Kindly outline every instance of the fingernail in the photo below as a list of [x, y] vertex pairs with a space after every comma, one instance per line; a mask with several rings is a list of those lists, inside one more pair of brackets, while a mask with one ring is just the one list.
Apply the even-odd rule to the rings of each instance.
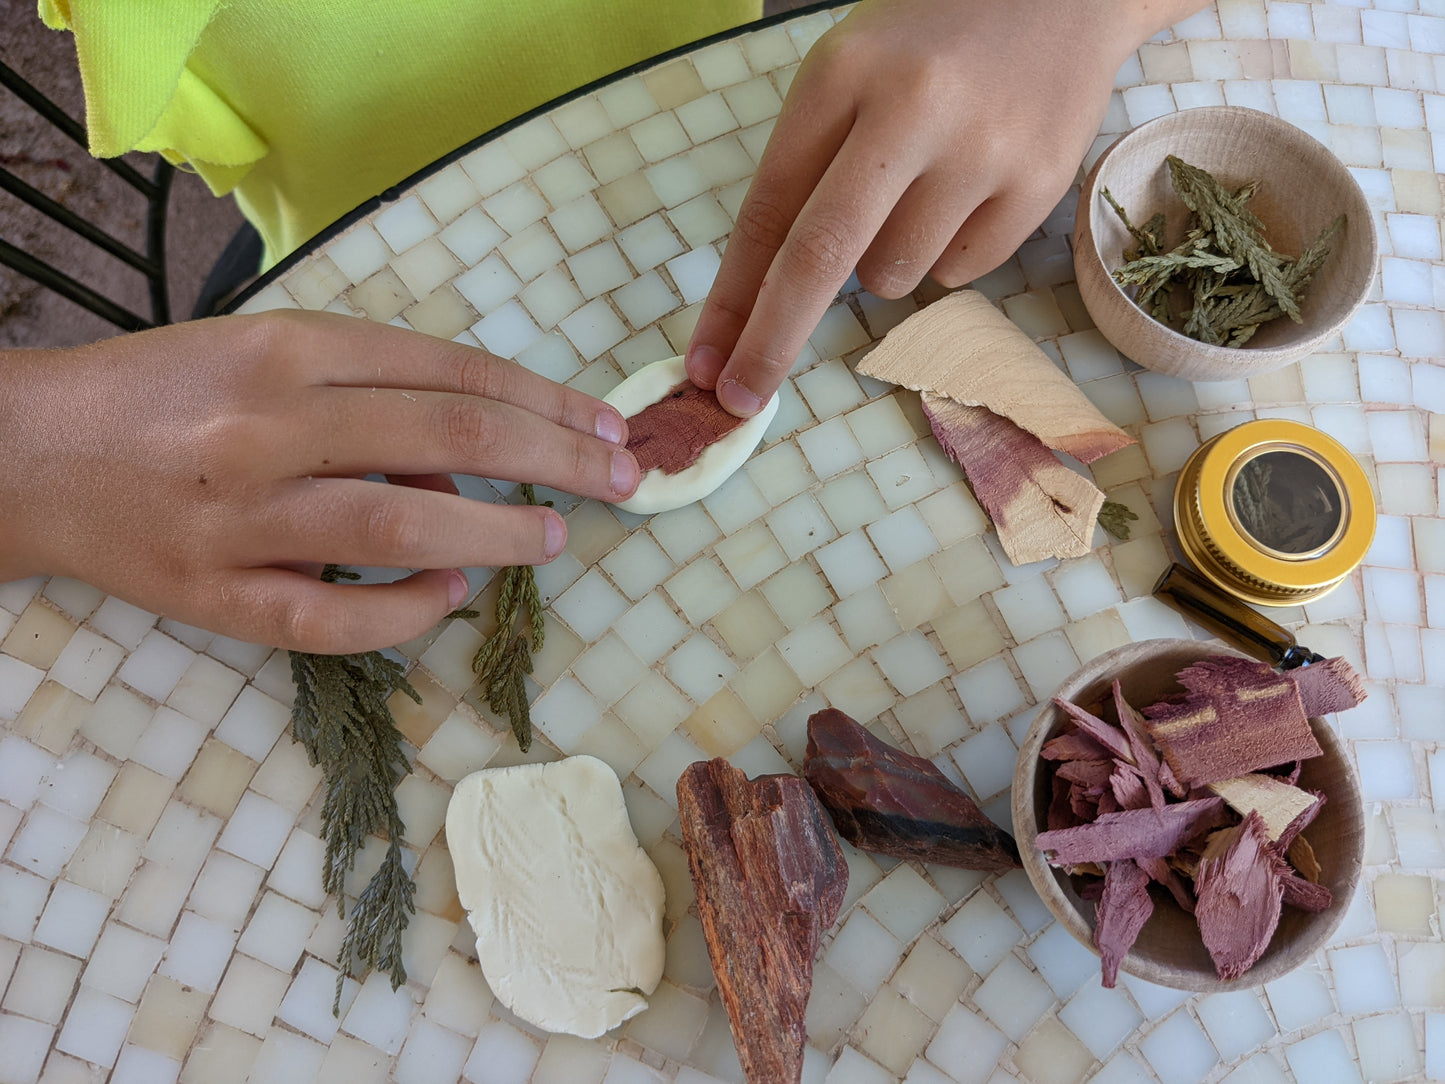
[[756, 414], [762, 406], [762, 399], [736, 379], [729, 379], [718, 387], [717, 396], [722, 406], [732, 414], [742, 417], [750, 417]]
[[612, 444], [619, 444], [623, 442], [624, 436], [624, 422], [620, 415], [612, 410], [606, 410], [599, 413], [596, 420], [595, 432], [597, 437]]
[[467, 599], [470, 590], [468, 581], [464, 573], [459, 569], [453, 569], [449, 572], [448, 581], [448, 587], [449, 605], [451, 609], [456, 609]]
[[710, 389], [716, 385], [717, 379], [724, 367], [726, 360], [716, 348], [704, 343], [688, 349], [685, 361], [685, 366], [690, 379], [696, 386]]
[[567, 532], [565, 524], [561, 516], [549, 510], [544, 517], [544, 552], [548, 561], [560, 554], [565, 544]]
[[621, 449], [613, 454], [611, 466], [611, 487], [617, 495], [625, 497], [631, 494], [638, 484], [639, 474], [636, 462], [632, 455]]

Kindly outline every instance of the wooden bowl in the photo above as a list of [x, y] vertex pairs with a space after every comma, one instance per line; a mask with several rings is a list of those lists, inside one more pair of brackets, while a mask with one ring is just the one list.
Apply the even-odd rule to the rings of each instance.
[[[1192, 380], [1234, 380], [1275, 369], [1312, 353], [1342, 331], [1366, 297], [1375, 276], [1378, 253], [1374, 218], [1361, 190], [1347, 169], [1328, 149], [1301, 130], [1267, 113], [1238, 107], [1206, 107], [1162, 116], [1122, 136], [1098, 161], [1082, 186], [1074, 236], [1075, 272], [1082, 298], [1099, 331], [1122, 353], [1146, 368]], [[1302, 324], [1283, 316], [1265, 325], [1241, 348], [1200, 343], [1152, 319], [1111, 277], [1135, 243], [1100, 191], [1106, 187], [1138, 226], [1159, 210], [1165, 213], [1169, 247], [1181, 240], [1188, 212], [1173, 190], [1165, 160], [1171, 154], [1208, 171], [1230, 189], [1256, 180], [1260, 187], [1248, 205], [1265, 224], [1265, 238], [1276, 251], [1296, 257], [1341, 212], [1348, 217], [1320, 271], [1314, 276], [1301, 306]]]
[[[1311, 958], [1328, 941], [1348, 909], [1360, 877], [1364, 843], [1364, 818], [1359, 786], [1344, 747], [1326, 721], [1312, 717], [1311, 724], [1324, 755], [1304, 761], [1299, 786], [1325, 793], [1326, 801], [1316, 820], [1304, 831], [1321, 865], [1323, 881], [1334, 898], [1327, 910], [1314, 914], [1285, 906], [1271, 943], [1259, 960], [1237, 980], [1220, 980], [1194, 921], [1160, 886], [1150, 885], [1156, 909], [1121, 964], [1121, 971], [1164, 986], [1191, 991], [1218, 991], [1259, 986], [1285, 974]], [[1052, 765], [1039, 757], [1042, 744], [1062, 730], [1063, 713], [1051, 703], [1038, 713], [1022, 745], [1012, 788], [1013, 826], [1024, 868], [1044, 903], [1073, 936], [1093, 952], [1094, 904], [1081, 899], [1070, 876], [1048, 865], [1034, 841], [1046, 819], [1051, 793]], [[1055, 695], [1080, 705], [1105, 699], [1117, 677], [1129, 702], [1141, 708], [1180, 688], [1174, 674], [1209, 655], [1240, 653], [1218, 642], [1161, 639], [1125, 645], [1098, 657], [1071, 676]]]

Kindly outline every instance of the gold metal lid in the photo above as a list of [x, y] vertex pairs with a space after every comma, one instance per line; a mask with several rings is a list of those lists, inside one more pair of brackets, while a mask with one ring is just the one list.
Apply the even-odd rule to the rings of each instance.
[[1364, 558], [1373, 538], [1376, 520], [1375, 500], [1364, 470], [1343, 446], [1320, 430], [1294, 421], [1264, 419], [1243, 424], [1206, 442], [1186, 462], [1175, 490], [1174, 513], [1180, 544], [1186, 556], [1208, 579], [1239, 597], [1256, 604], [1284, 606], [1308, 602], [1323, 596], [1354, 570]]

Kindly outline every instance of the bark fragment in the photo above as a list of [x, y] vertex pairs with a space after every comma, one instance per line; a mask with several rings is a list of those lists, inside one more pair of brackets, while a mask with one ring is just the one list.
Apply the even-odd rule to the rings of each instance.
[[1019, 565], [1054, 557], [1078, 557], [1090, 551], [1097, 516], [1105, 498], [1101, 490], [1059, 461], [1037, 437], [984, 407], [963, 405], [925, 392], [922, 397], [924, 412], [943, 450], [962, 467], [976, 496], [995, 527], [1009, 561]]
[[662, 399], [627, 419], [628, 433], [626, 448], [636, 458], [640, 473], [659, 468], [666, 474], [675, 474], [693, 465], [704, 449], [742, 424], [743, 419], [729, 413], [720, 405], [713, 391], [698, 388], [688, 380], [675, 387]]
[[1041, 833], [1036, 837], [1037, 848], [1052, 853], [1050, 861], [1056, 864], [1111, 861], [1124, 858], [1167, 857], [1197, 834], [1222, 824], [1227, 816], [1223, 800], [1216, 796], [1173, 803], [1157, 810], [1151, 808], [1127, 809], [1100, 815], [1095, 821], [1071, 828]]
[[748, 1084], [795, 1084], [800, 1080], [806, 1037], [804, 1016], [812, 982], [814, 960], [823, 932], [835, 922], [847, 889], [847, 867], [823, 811], [806, 782], [793, 776], [765, 776], [752, 780], [720, 758], [690, 764], [676, 784], [682, 834], [712, 967]]
[[1367, 695], [1361, 678], [1345, 658], [1336, 657], [1285, 672], [1298, 686], [1306, 715], [1311, 717], [1329, 714], [1355, 707], [1365, 699]]
[[1195, 882], [1197, 900], [1196, 919], [1205, 945], [1221, 979], [1237, 979], [1264, 954], [1279, 920], [1287, 868], [1274, 852], [1259, 814], [1251, 812], [1240, 825], [1214, 833], [1202, 856]]
[[1188, 692], [1181, 702], [1155, 704], [1144, 712], [1151, 734], [1176, 778], [1187, 785], [1201, 786], [1292, 761], [1322, 754], [1312, 732], [1295, 682], [1257, 661], [1226, 656], [1212, 656], [1181, 671], [1177, 678]]
[[963, 406], [983, 407], [1007, 419], [1046, 445], [1087, 463], [1134, 442], [1131, 437], [1112, 424], [1035, 343], [983, 295], [966, 288], [938, 300], [896, 326], [858, 365], [859, 373], [922, 392], [933, 393]]
[[1102, 986], [1112, 988], [1116, 985], [1119, 966], [1153, 911], [1154, 905], [1148, 891], [1149, 876], [1133, 860], [1123, 859], [1108, 863], [1104, 879], [1102, 896], [1097, 904], [1094, 941], [1102, 957]]

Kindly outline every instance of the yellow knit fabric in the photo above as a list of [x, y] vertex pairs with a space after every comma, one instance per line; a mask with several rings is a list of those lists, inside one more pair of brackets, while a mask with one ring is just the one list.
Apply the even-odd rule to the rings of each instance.
[[133, 150], [158, 151], [177, 164], [189, 163], [218, 195], [231, 192], [265, 240], [268, 266], [353, 208], [468, 140], [552, 98], [657, 53], [759, 17], [761, 0], [148, 0], [38, 0], [40, 16], [51, 28], [73, 31], [85, 91], [91, 152], [105, 158]]

